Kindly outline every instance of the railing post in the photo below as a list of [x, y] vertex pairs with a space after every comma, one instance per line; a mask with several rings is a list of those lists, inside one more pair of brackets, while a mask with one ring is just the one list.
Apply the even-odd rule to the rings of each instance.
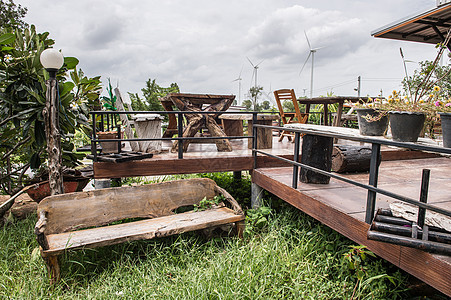
[[[429, 182], [430, 174], [430, 170], [428, 169], [423, 169], [420, 196], [420, 202], [425, 203], [427, 203], [428, 191]], [[423, 228], [425, 220], [426, 209], [420, 207], [419, 210], [417, 223], [420, 228]]]
[[[178, 137], [181, 138], [183, 137], [183, 113], [179, 112], [181, 113], [178, 113]], [[178, 142], [178, 159], [183, 159], [183, 151], [184, 141], [179, 139]]]
[[257, 167], [257, 152], [254, 150], [257, 149], [257, 128], [255, 127], [257, 120], [257, 112], [253, 112], [252, 119], [252, 125], [253, 123], [252, 130], [252, 144], [254, 164], [254, 169], [258, 168]]
[[122, 146], [121, 148], [122, 141], [120, 140], [121, 138], [121, 126], [119, 125], [117, 125], [117, 138], [119, 139], [117, 143], [118, 150], [117, 153], [121, 153], [121, 150]]
[[92, 117], [92, 128], [91, 147], [91, 153], [93, 156], [93, 161], [96, 162], [97, 162], [97, 143], [96, 141], [92, 141], [96, 139], [96, 115], [95, 113], [91, 113]]
[[[300, 134], [299, 132], [295, 132], [294, 143], [295, 141], [294, 148], [294, 156], [293, 160], [298, 163], [299, 161], [300, 140]], [[292, 186], [295, 189], [297, 189], [298, 183], [299, 172], [299, 168], [297, 165], [293, 165], [293, 169]]]
[[99, 131], [105, 131], [104, 128], [104, 114], [102, 113], [101, 112], [100, 117], [101, 117], [99, 129], [101, 130]]
[[[371, 155], [370, 168], [369, 185], [377, 187], [378, 180], [378, 176], [380, 161], [380, 152], [381, 144], [372, 143], [372, 151]], [[368, 190], [366, 210], [365, 222], [369, 224], [372, 222], [374, 215], [376, 199], [376, 192]]]

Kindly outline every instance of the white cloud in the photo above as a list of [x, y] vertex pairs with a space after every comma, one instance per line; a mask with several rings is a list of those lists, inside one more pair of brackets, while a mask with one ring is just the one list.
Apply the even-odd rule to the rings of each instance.
[[[101, 75], [104, 82], [110, 76], [115, 84], [118, 80], [123, 91], [139, 92], [148, 78], [156, 78], [158, 83], [164, 86], [176, 81], [184, 92], [238, 94], [236, 78], [242, 68], [242, 95], [251, 85], [252, 69], [245, 56], [257, 63], [264, 59], [258, 74], [258, 82], [267, 90], [278, 88], [295, 88], [298, 95], [303, 95], [303, 89], [310, 87], [309, 64], [299, 78], [299, 71], [308, 54], [308, 47], [304, 34], [305, 29], [313, 47], [325, 47], [317, 51], [315, 58], [315, 89], [319, 89], [315, 94], [325, 94], [326, 89], [321, 88], [356, 79], [354, 83], [333, 88], [334, 92], [347, 95], [352, 94], [359, 75], [365, 78], [402, 77], [402, 70], [399, 66], [399, 45], [406, 48], [405, 54], [417, 61], [433, 57], [434, 51], [433, 46], [376, 39], [369, 36], [372, 30], [412, 13], [429, 8], [436, 3], [432, 0], [397, 0], [366, 1], [350, 0], [324, 1], [289, 0], [279, 1], [273, 0], [221, 1], [193, 0], [189, 1], [173, 0], [162, 1], [88, 0], [50, 2], [42, 0], [16, 0], [30, 9], [25, 21], [37, 25], [38, 31], [49, 31], [56, 42], [56, 47], [62, 49], [65, 55], [79, 57], [81, 66], [88, 76]], [[371, 93], [396, 82], [364, 81], [362, 87], [365, 93]]]

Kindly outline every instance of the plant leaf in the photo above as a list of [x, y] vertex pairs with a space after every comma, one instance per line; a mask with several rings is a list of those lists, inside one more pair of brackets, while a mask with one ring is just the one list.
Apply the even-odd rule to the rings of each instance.
[[15, 39], [15, 35], [12, 33], [7, 33], [0, 36], [0, 44], [7, 44], [12, 43]]
[[74, 68], [78, 65], [79, 61], [77, 58], [73, 57], [64, 57], [64, 63], [68, 69], [76, 69]]

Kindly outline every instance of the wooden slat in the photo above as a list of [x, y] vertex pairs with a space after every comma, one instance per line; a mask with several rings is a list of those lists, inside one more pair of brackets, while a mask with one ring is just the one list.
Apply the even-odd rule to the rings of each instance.
[[155, 238], [156, 237], [162, 237], [224, 224], [232, 223], [244, 220], [244, 215], [236, 215], [233, 210], [223, 207], [218, 209], [214, 209], [198, 212], [191, 212], [167, 216], [154, 219], [143, 220], [135, 222], [95, 228], [65, 233], [48, 235], [47, 238], [50, 250], [44, 251], [43, 255], [54, 255], [59, 254], [67, 249], [73, 249], [83, 247], [91, 248], [122, 243], [120, 242]]
[[[180, 159], [175, 158], [160, 160], [156, 159], [148, 160], [124, 162], [119, 164], [111, 163], [94, 163], [93, 165], [95, 178], [115, 178], [120, 177], [143, 176], [169, 175], [176, 174], [191, 174], [196, 173], [219, 172], [240, 171], [251, 170], [253, 167], [253, 158], [249, 154], [248, 156], [212, 157], [204, 157]], [[279, 160], [265, 156], [259, 156], [257, 160], [258, 166], [265, 167], [287, 166], [288, 164]], [[284, 157], [292, 159], [293, 155], [281, 155]]]

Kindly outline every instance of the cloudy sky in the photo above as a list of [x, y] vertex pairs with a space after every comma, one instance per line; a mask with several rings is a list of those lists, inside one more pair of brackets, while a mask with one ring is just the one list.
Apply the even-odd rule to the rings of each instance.
[[[406, 59], [414, 61], [432, 60], [436, 54], [434, 45], [372, 38], [371, 31], [402, 18], [435, 7], [436, 0], [333, 0], [299, 1], [289, 0], [230, 0], [226, 1], [210, 0], [167, 0], [163, 1], [99, 0], [56, 1], [36, 0], [15, 0], [29, 10], [25, 21], [36, 26], [39, 32], [50, 31], [50, 37], [56, 40], [56, 48], [62, 50], [65, 56], [74, 56], [80, 59], [80, 66], [88, 76], [101, 75], [104, 83], [109, 76], [114, 85], [118, 84], [121, 90], [134, 93], [140, 92], [148, 78], [156, 79], [160, 85], [167, 86], [172, 82], [177, 82], [182, 92], [197, 93], [236, 94], [238, 99], [238, 81], [232, 82], [241, 73], [242, 82], [241, 100], [253, 83], [253, 69], [246, 57], [256, 64], [260, 63], [258, 71], [258, 82], [269, 95], [271, 90], [283, 88], [294, 88], [298, 96], [310, 93], [310, 63], [299, 76], [301, 68], [310, 51], [304, 34], [305, 30], [313, 47], [323, 47], [315, 55], [313, 96], [319, 96], [331, 91], [336, 95], [356, 95], [357, 77], [362, 77], [361, 95], [377, 95], [381, 89], [386, 93], [399, 88], [404, 72], [399, 50], [402, 46]], [[417, 67], [414, 62], [408, 65], [410, 73]]]

